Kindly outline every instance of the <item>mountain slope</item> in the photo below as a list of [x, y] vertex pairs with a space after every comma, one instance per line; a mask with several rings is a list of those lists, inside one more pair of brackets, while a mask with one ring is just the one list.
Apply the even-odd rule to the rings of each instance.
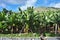
[[60, 10], [60, 8], [48, 7], [38, 7], [33, 10], [41, 12], [44, 11], [42, 12], [46, 11], [50, 11], [49, 10], [53, 11], [57, 11]]

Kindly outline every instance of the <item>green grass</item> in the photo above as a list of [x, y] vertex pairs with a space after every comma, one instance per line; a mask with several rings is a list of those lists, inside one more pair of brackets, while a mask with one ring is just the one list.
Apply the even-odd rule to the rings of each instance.
[[23, 33], [19, 34], [0, 34], [0, 37], [39, 37], [39, 34], [33, 33]]
[[45, 33], [46, 37], [56, 37], [54, 36], [60, 37], [60, 34], [50, 33]]
[[[34, 33], [22, 33], [18, 34], [0, 34], [0, 37], [40, 37], [40, 34]], [[46, 37], [51, 37], [60, 36], [60, 34], [55, 35], [54, 33], [45, 33]]]

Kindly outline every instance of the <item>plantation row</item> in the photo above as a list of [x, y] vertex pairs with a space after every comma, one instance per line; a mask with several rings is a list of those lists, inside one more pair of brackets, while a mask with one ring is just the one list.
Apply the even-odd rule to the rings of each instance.
[[19, 8], [19, 12], [13, 12], [8, 10], [4, 8], [3, 9], [0, 13], [0, 33], [27, 33], [31, 32], [36, 33], [42, 33], [44, 30], [45, 32], [48, 31], [49, 33], [48, 27], [50, 30], [49, 26], [50, 27], [58, 25], [56, 26], [59, 27], [60, 21], [60, 10], [54, 11], [49, 10], [45, 12], [38, 12], [34, 11], [34, 8], [32, 7], [28, 7], [30, 8], [26, 8], [28, 9], [23, 11]]

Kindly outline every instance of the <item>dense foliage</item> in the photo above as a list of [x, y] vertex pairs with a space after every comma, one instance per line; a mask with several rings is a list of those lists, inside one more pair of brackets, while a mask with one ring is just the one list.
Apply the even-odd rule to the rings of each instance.
[[59, 25], [60, 23], [60, 11], [59, 13], [60, 10], [54, 11], [49, 10], [47, 11], [38, 12], [34, 11], [34, 8], [32, 7], [28, 7], [27, 10], [22, 11], [19, 7], [19, 12], [15, 13], [17, 12], [12, 12], [10, 9], [10, 11], [4, 8], [3, 7], [3, 11], [0, 12], [0, 33], [24, 33], [33, 32], [31, 33], [35, 32], [33, 33], [39, 33], [46, 32], [46, 30], [49, 31], [48, 28], [56, 25], [56, 24]]

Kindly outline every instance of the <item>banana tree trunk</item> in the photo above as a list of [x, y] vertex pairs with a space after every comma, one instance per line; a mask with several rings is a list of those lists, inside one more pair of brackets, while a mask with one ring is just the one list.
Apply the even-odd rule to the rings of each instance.
[[13, 28], [12, 26], [11, 33], [12, 35], [13, 32]]
[[55, 26], [55, 34], [56, 36], [58, 29], [57, 31], [58, 25], [57, 23]]
[[27, 33], [28, 33], [29, 27], [29, 25], [27, 23], [24, 29], [24, 32]]
[[18, 25], [16, 28], [16, 32], [18, 32]]

